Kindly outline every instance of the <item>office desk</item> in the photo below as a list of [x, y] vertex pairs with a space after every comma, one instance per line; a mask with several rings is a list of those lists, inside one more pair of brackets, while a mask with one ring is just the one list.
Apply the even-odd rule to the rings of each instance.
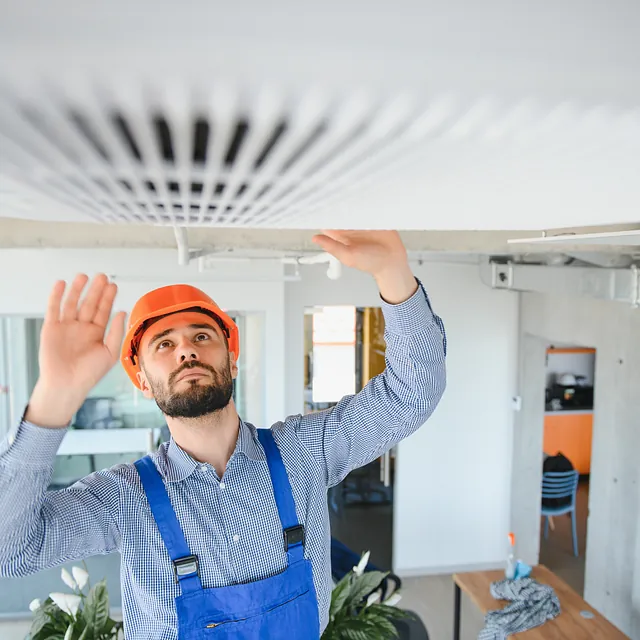
[[[518, 640], [628, 640], [628, 637], [590, 606], [568, 585], [542, 564], [533, 568], [531, 577], [541, 583], [553, 587], [560, 602], [561, 611], [558, 617], [538, 627], [512, 636]], [[465, 593], [483, 614], [503, 607], [508, 603], [496, 600], [490, 594], [490, 583], [504, 579], [504, 571], [483, 571], [453, 575], [455, 587], [454, 633], [454, 640], [460, 640], [460, 624], [461, 592]]]

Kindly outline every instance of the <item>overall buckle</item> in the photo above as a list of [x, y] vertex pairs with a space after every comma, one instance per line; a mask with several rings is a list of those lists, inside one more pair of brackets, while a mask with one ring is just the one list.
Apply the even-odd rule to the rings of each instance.
[[289, 551], [289, 547], [299, 544], [304, 545], [305, 541], [305, 530], [303, 525], [298, 525], [284, 530], [284, 541], [285, 551]]
[[189, 555], [173, 561], [174, 574], [176, 583], [179, 583], [179, 579], [188, 577], [194, 574], [199, 577], [199, 561], [197, 555]]

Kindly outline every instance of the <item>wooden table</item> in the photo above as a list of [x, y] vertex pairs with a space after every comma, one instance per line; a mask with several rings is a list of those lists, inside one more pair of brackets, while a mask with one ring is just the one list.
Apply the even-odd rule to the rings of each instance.
[[[554, 590], [560, 602], [561, 611], [558, 617], [536, 628], [517, 634], [514, 638], [525, 640], [629, 640], [625, 635], [588, 604], [562, 580], [544, 566], [540, 565], [533, 568], [532, 577], [540, 583], [550, 585]], [[483, 614], [506, 606], [505, 602], [496, 600], [490, 594], [490, 584], [504, 578], [504, 571], [484, 571], [453, 575], [455, 587], [454, 640], [460, 640], [461, 591], [464, 591]], [[584, 616], [585, 611], [589, 617]]]

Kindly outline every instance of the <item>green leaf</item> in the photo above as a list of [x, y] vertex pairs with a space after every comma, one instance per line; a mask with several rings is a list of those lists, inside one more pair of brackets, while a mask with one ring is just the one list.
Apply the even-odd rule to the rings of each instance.
[[385, 636], [381, 635], [375, 625], [365, 620], [356, 617], [345, 620], [340, 626], [336, 638], [343, 640], [384, 640]]
[[45, 625], [37, 632], [31, 634], [30, 639], [33, 640], [45, 640], [58, 632], [53, 625], [49, 623], [50, 624]]
[[88, 640], [92, 637], [90, 634], [90, 628], [87, 624], [82, 632], [78, 638], [78, 640]]
[[93, 636], [92, 631], [85, 619], [83, 614], [79, 614], [74, 625], [74, 631], [73, 640], [78, 640], [82, 637], [82, 640], [93, 640]]
[[46, 625], [51, 624], [50, 617], [46, 614], [45, 609], [46, 604], [42, 604], [40, 608], [35, 612], [32, 624], [30, 629], [30, 633], [33, 638], [40, 633], [40, 632]]
[[112, 632], [116, 626], [117, 625], [116, 621], [110, 618], [109, 618], [105, 624], [102, 631], [104, 634], [108, 634]]
[[348, 601], [348, 606], [356, 606], [360, 604], [363, 599], [376, 589], [388, 574], [377, 571], [369, 571], [360, 576], [355, 577]]
[[104, 632], [104, 628], [109, 620], [109, 602], [106, 581], [103, 580], [93, 586], [90, 590], [86, 600], [83, 612], [83, 616], [89, 631], [87, 637], [98, 636]]
[[34, 617], [30, 631], [32, 640], [43, 640], [50, 637], [55, 633], [64, 633], [69, 624], [72, 620], [70, 616], [57, 607], [50, 598], [47, 598], [38, 610], [34, 613]]
[[400, 609], [382, 604], [370, 605], [366, 610], [377, 615], [381, 615], [387, 619], [394, 619], [398, 620], [407, 618], [414, 617], [414, 614]]
[[397, 638], [399, 634], [396, 628], [389, 620], [385, 618], [380, 617], [375, 619], [375, 627], [381, 635], [381, 637], [387, 639]]
[[[329, 615], [331, 620], [340, 611], [350, 595], [351, 589], [351, 581], [344, 579], [332, 590], [330, 609]], [[348, 578], [350, 574], [347, 574], [346, 578]]]

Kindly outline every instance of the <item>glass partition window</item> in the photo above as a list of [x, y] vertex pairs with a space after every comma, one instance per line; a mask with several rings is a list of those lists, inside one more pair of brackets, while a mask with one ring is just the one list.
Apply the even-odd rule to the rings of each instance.
[[344, 396], [354, 394], [357, 390], [356, 359], [356, 308], [352, 306], [311, 307], [305, 310], [305, 412], [321, 410], [334, 405]]
[[306, 308], [304, 318], [304, 399], [305, 413], [330, 408], [346, 395], [357, 393], [370, 380], [384, 371], [386, 364], [385, 355], [386, 347], [384, 339], [384, 318], [380, 307], [318, 306]]
[[[93, 471], [122, 462], [133, 461], [147, 451], [125, 451], [125, 447], [119, 448], [117, 443], [123, 441], [117, 430], [122, 429], [154, 430], [158, 443], [168, 440], [170, 435], [164, 416], [153, 400], [146, 399], [131, 382], [122, 366], [118, 363], [91, 391], [83, 405], [74, 417], [64, 444], [69, 443], [75, 436], [73, 432], [92, 430], [108, 431], [114, 437], [106, 439], [111, 443], [107, 453], [100, 443], [85, 454], [59, 455], [55, 467], [52, 483], [56, 487], [65, 486]], [[39, 373], [38, 354], [43, 318], [2, 317], [0, 321], [0, 438], [5, 435], [20, 416], [37, 381]], [[235, 311], [227, 311], [239, 327], [241, 356], [238, 363], [239, 373], [234, 385], [233, 398], [239, 413], [246, 420], [260, 426], [264, 421], [265, 400], [264, 395], [264, 314]], [[105, 438], [95, 439], [105, 443]]]
[[325, 307], [321, 312], [313, 314], [313, 357], [312, 402], [317, 403], [330, 403], [339, 401], [343, 396], [355, 393], [356, 380], [355, 371], [355, 307]]

